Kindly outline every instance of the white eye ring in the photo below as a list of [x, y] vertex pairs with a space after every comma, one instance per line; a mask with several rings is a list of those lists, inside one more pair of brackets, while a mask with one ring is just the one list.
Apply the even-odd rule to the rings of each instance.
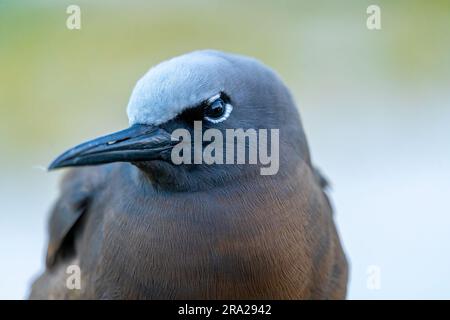
[[207, 116], [204, 117], [206, 120], [212, 123], [219, 123], [225, 121], [230, 115], [233, 109], [232, 105], [227, 103], [226, 105], [225, 103], [225, 111], [223, 115], [220, 118], [214, 119]]
[[[233, 109], [233, 107], [231, 104], [227, 103], [225, 103], [225, 110], [222, 116], [218, 118], [212, 118], [205, 115], [204, 118], [206, 120], [212, 123], [219, 123], [225, 121], [230, 115]], [[218, 94], [212, 97], [207, 100], [207, 103], [210, 104], [214, 103], [217, 99], [221, 99], [221, 94]]]

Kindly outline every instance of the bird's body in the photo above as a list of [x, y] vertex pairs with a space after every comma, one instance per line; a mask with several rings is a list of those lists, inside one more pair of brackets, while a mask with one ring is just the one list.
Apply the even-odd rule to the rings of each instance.
[[[63, 180], [60, 196], [52, 212], [46, 270], [33, 284], [30, 298], [84, 299], [345, 299], [347, 278], [347, 265], [334, 224], [331, 208], [327, 196], [322, 189], [321, 182], [310, 162], [308, 150], [296, 111], [290, 107], [290, 98], [287, 94], [276, 100], [286, 111], [276, 117], [295, 132], [299, 128], [296, 136], [285, 138], [281, 130], [280, 150], [293, 151], [280, 154], [280, 171], [274, 175], [260, 175], [244, 166], [236, 166], [236, 170], [226, 167], [218, 180], [208, 180], [203, 173], [184, 171], [161, 160], [153, 160], [147, 163], [118, 163], [99, 166], [73, 169]], [[79, 265], [81, 272], [81, 289], [68, 289], [66, 285], [68, 265]], [[273, 122], [267, 127], [277, 127]]]

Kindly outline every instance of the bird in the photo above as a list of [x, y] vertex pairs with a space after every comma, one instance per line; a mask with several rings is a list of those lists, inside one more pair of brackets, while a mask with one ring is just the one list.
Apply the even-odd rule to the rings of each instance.
[[[45, 269], [31, 284], [29, 299], [346, 299], [349, 266], [335, 223], [332, 205], [327, 193], [327, 180], [312, 163], [309, 148], [296, 103], [290, 91], [276, 71], [254, 58], [235, 53], [206, 49], [187, 53], [159, 63], [142, 76], [132, 91], [127, 108], [129, 128], [81, 144], [63, 153], [49, 166], [49, 170], [71, 167], [61, 180], [59, 197], [50, 211]], [[172, 132], [181, 129], [195, 135], [194, 122], [200, 122], [203, 131], [213, 129], [218, 134], [230, 129], [279, 130], [279, 146], [279, 168], [275, 174], [261, 174], [261, 164], [173, 163], [171, 153], [180, 140], [174, 139]], [[80, 288], [67, 287], [68, 267], [76, 265], [80, 271]], [[249, 152], [247, 139], [244, 143]]]

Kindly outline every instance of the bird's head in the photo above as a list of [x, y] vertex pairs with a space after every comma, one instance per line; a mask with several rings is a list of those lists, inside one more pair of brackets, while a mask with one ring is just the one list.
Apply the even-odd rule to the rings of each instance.
[[[254, 59], [238, 55], [209, 50], [204, 50], [186, 54], [161, 63], [150, 69], [137, 83], [131, 95], [127, 109], [130, 128], [83, 143], [62, 154], [50, 165], [49, 169], [78, 166], [97, 165], [115, 162], [129, 162], [134, 164], [145, 172], [155, 181], [172, 185], [177, 181], [186, 188], [193, 184], [207, 186], [213, 185], [218, 182], [261, 173], [260, 168], [263, 164], [238, 164], [238, 144], [232, 156], [235, 165], [228, 163], [226, 149], [240, 143], [245, 146], [247, 160], [251, 138], [227, 140], [227, 129], [255, 130], [257, 136], [260, 129], [267, 130], [268, 140], [268, 155], [273, 148], [269, 146], [274, 143], [279, 144], [279, 164], [283, 165], [285, 159], [290, 158], [294, 161], [309, 160], [308, 149], [297, 110], [288, 89], [273, 71]], [[215, 144], [215, 151], [209, 154], [217, 157], [222, 149], [223, 166], [219, 163], [206, 163], [200, 158], [208, 145], [211, 152], [211, 142], [218, 141], [221, 134], [223, 138], [222, 144]], [[279, 141], [271, 141], [270, 130], [279, 130]], [[190, 160], [179, 163], [173, 159], [174, 154]], [[194, 151], [200, 146], [200, 153]], [[209, 130], [209, 134], [203, 135]]]

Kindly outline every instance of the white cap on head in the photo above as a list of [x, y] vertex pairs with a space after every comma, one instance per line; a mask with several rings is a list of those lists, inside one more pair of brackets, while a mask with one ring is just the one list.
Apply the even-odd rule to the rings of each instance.
[[233, 66], [228, 60], [223, 58], [218, 52], [211, 50], [204, 50], [189, 53], [163, 62], [150, 69], [137, 83], [130, 98], [127, 110], [130, 125], [137, 124], [145, 124], [158, 125], [174, 118], [186, 108], [191, 107], [208, 98], [224, 90], [228, 78], [222, 76], [225, 72], [229, 73]]

